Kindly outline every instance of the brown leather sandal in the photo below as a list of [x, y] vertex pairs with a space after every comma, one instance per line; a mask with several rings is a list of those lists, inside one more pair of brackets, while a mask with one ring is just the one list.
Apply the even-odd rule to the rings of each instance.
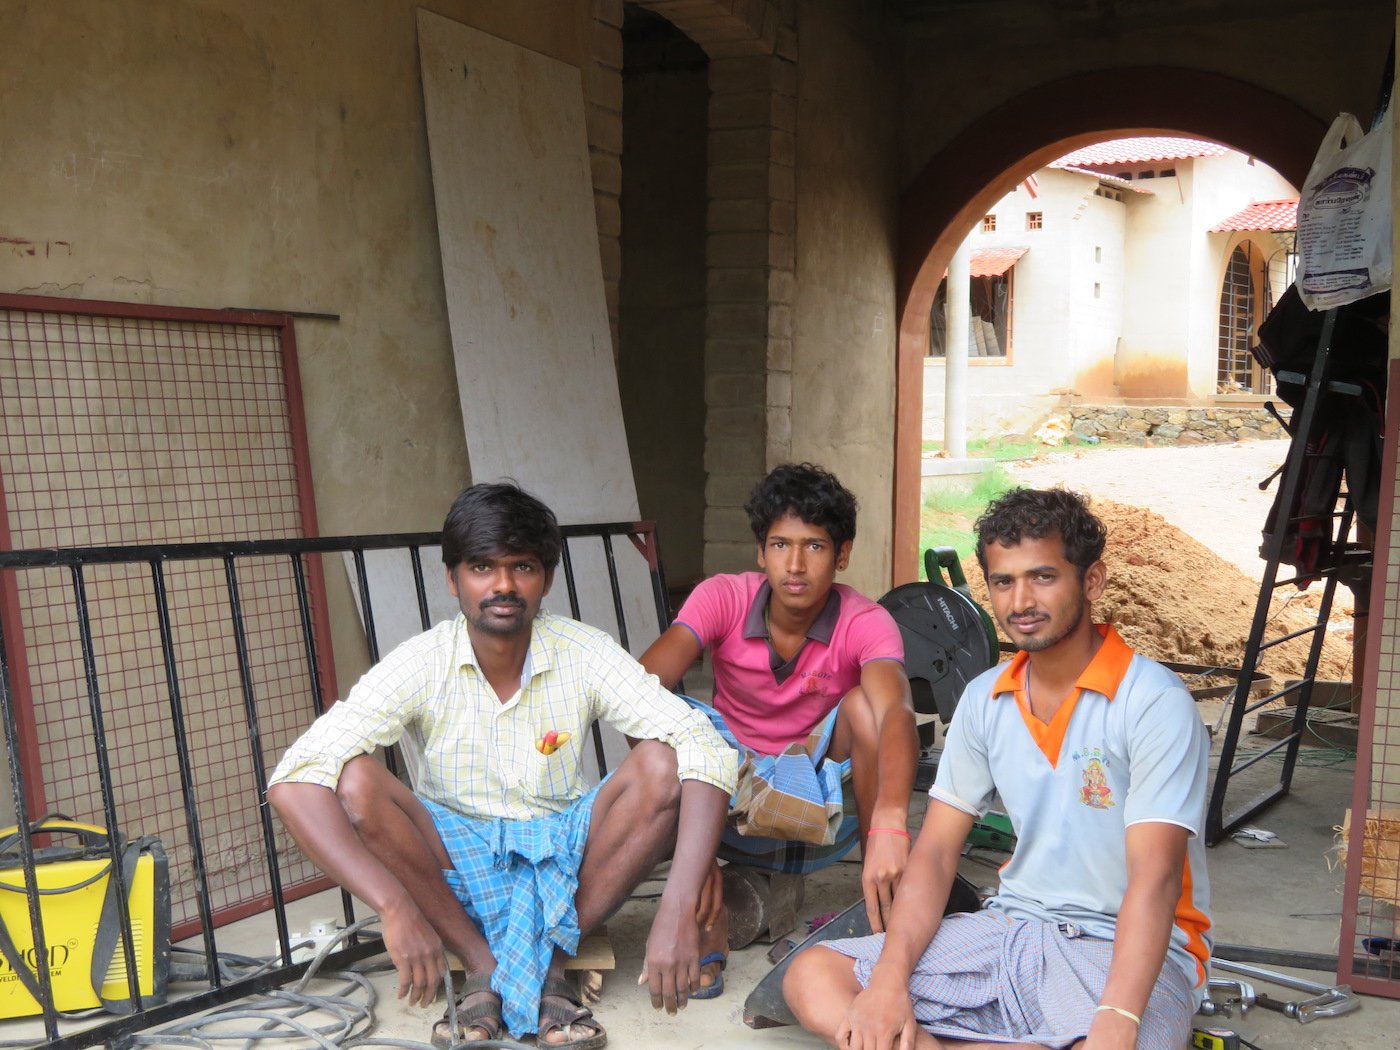
[[[432, 1046], [445, 1050], [461, 1042], [494, 1040], [500, 1038], [504, 1030], [501, 997], [491, 988], [491, 974], [479, 972], [468, 976], [462, 986], [456, 1002], [456, 1032], [453, 1031], [452, 1009], [450, 1005], [443, 1017], [433, 1025], [431, 1035]], [[474, 1029], [486, 1033], [482, 1040], [469, 1040], [464, 1037]], [[485, 996], [490, 998], [479, 998], [475, 1005], [468, 1006], [466, 1001], [475, 996]]]
[[[594, 1017], [592, 1011], [582, 1005], [575, 989], [565, 978], [555, 977], [547, 980], [541, 997], [539, 1028], [536, 1037], [536, 1045], [543, 1050], [598, 1050], [607, 1044], [607, 1033]], [[593, 1034], [561, 1042], [550, 1041], [547, 1037], [556, 1032], [567, 1032], [572, 1025], [581, 1022], [593, 1029]]]

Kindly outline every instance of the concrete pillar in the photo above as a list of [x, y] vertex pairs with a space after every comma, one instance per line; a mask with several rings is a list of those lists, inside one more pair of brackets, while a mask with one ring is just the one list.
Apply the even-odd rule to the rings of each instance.
[[970, 320], [970, 261], [971, 251], [968, 241], [964, 240], [954, 254], [948, 268], [946, 303], [946, 332], [944, 431], [944, 449], [951, 459], [964, 459], [967, 454], [967, 397], [968, 343]]

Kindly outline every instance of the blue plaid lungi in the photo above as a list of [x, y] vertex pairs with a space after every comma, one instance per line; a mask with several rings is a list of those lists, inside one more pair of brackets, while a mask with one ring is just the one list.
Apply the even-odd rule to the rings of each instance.
[[466, 817], [420, 796], [455, 867], [442, 871], [446, 882], [486, 940], [497, 962], [491, 985], [503, 1001], [503, 1020], [509, 1031], [519, 1034], [537, 1031], [541, 991], [556, 947], [571, 956], [577, 951], [580, 935], [575, 902], [580, 868], [590, 827], [592, 810], [600, 783], [562, 812], [528, 820], [480, 819]]
[[[718, 853], [720, 859], [746, 866], [797, 874], [815, 872], [839, 860], [856, 845], [860, 836], [853, 792], [849, 787], [850, 759], [837, 762], [826, 758], [839, 710], [839, 705], [810, 733], [806, 759], [798, 766], [791, 755], [775, 756], [758, 754], [740, 743], [726, 724], [722, 714], [708, 704], [690, 697], [682, 697], [694, 708], [704, 713], [724, 740], [741, 755], [741, 778], [761, 775], [782, 792], [818, 805], [839, 806], [842, 814], [832, 843], [822, 845], [742, 833], [731, 823], [726, 823]], [[743, 789], [742, 783], [730, 800], [732, 809]]]

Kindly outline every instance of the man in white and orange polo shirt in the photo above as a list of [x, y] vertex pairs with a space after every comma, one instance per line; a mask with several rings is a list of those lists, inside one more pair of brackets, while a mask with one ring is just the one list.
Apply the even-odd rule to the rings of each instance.
[[[1210, 922], [1202, 830], [1209, 741], [1192, 699], [1175, 674], [1130, 650], [1111, 626], [1092, 623], [1091, 604], [1103, 594], [1105, 529], [1080, 496], [1063, 490], [1018, 489], [993, 502], [977, 523], [978, 549], [996, 619], [1019, 650], [1011, 662], [970, 682], [953, 719], [925, 818], [884, 935], [825, 943], [794, 960], [783, 989], [801, 1023], [837, 1046], [926, 1048], [980, 1045], [1174, 1050], [1185, 1044], [1207, 982]], [[998, 793], [1019, 836], [1017, 849], [985, 911], [940, 918], [968, 831]]]

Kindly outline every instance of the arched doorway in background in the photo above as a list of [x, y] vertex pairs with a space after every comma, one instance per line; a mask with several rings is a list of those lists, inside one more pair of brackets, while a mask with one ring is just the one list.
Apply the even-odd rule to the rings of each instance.
[[[1059, 155], [1106, 138], [1148, 135], [1194, 135], [1218, 140], [1258, 157], [1295, 184], [1302, 184], [1326, 125], [1292, 101], [1257, 86], [1220, 75], [1192, 70], [1156, 67], [1096, 71], [1040, 85], [992, 109], [962, 131], [929, 160], [901, 197], [899, 252], [899, 324], [896, 404], [893, 583], [917, 579], [922, 425], [922, 363], [927, 349], [930, 313], [939, 283], [956, 247], [971, 224], [1014, 185]], [[1126, 78], [1138, 87], [1134, 92], [1121, 91]]]
[[1257, 339], [1258, 326], [1270, 307], [1265, 260], [1253, 241], [1245, 241], [1235, 246], [1227, 261], [1221, 285], [1218, 321], [1217, 393], [1267, 393], [1268, 374], [1249, 352]]

